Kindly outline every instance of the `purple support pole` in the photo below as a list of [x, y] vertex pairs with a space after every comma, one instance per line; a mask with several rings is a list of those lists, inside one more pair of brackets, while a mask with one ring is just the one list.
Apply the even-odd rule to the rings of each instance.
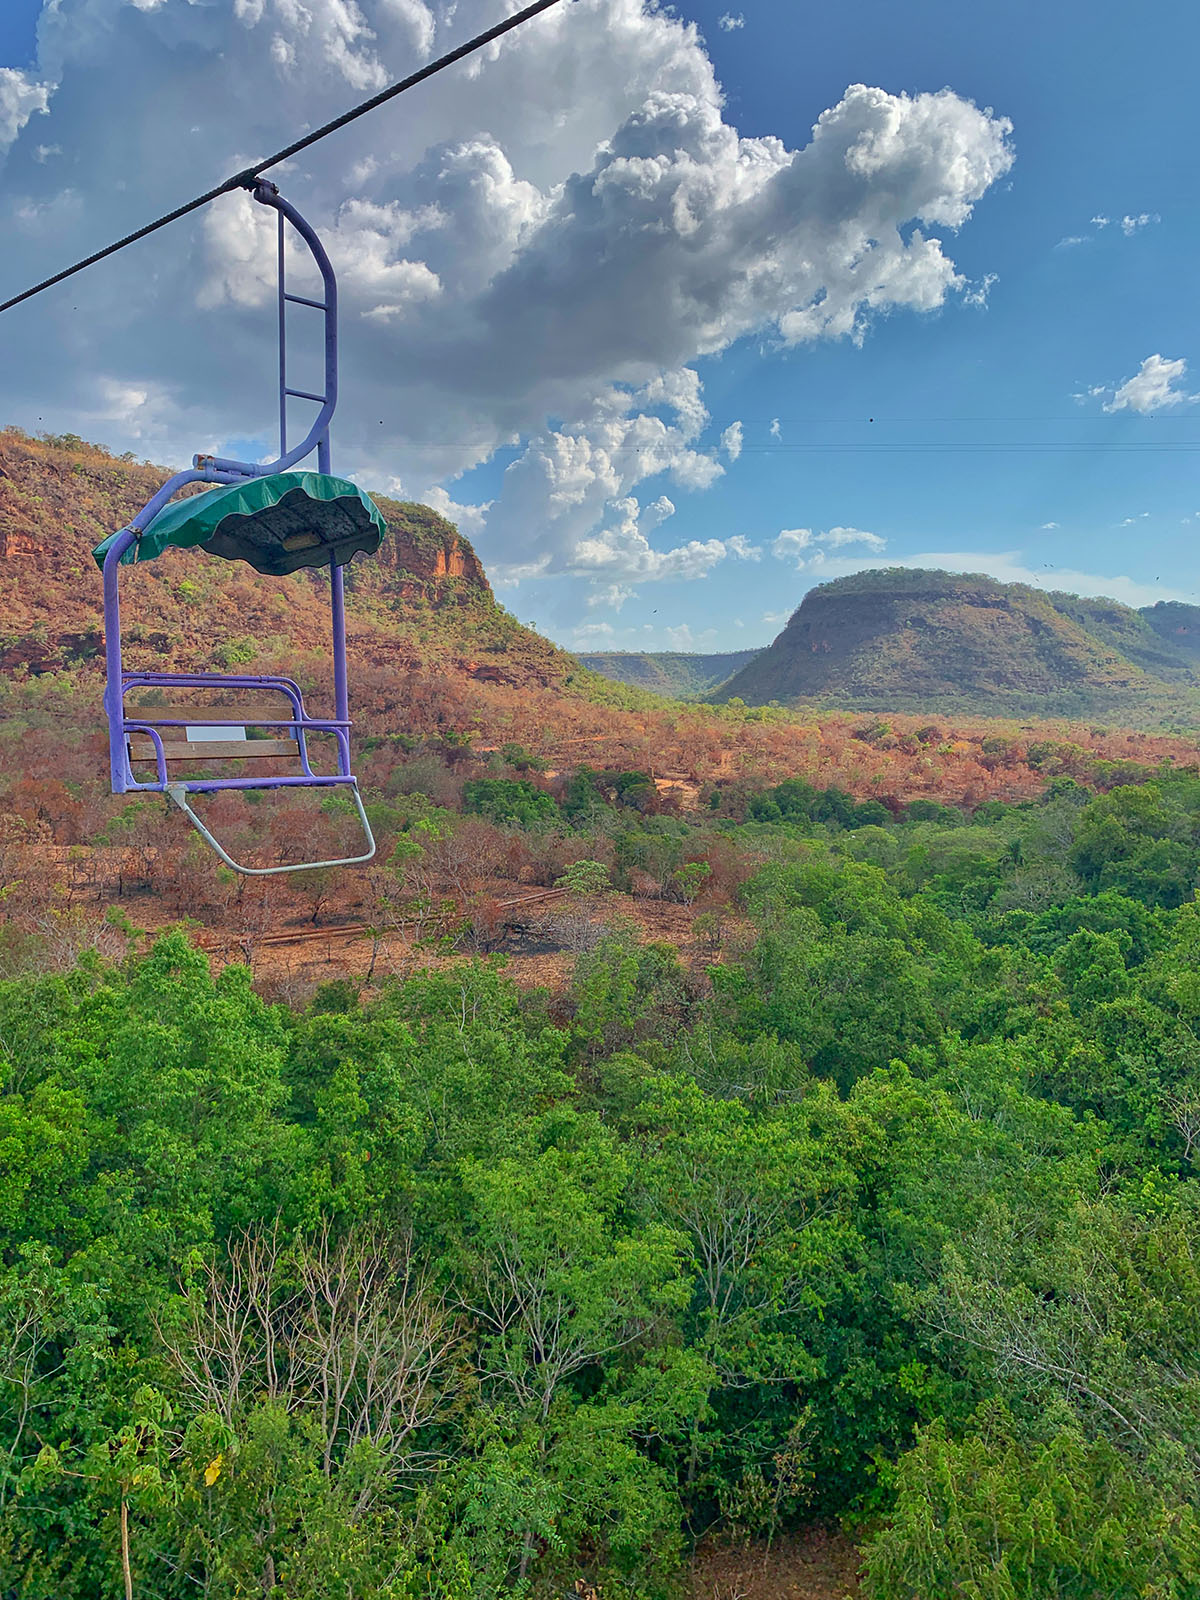
[[137, 537], [135, 530], [131, 528], [116, 540], [106, 555], [103, 570], [106, 670], [105, 706], [110, 734], [110, 772], [113, 794], [126, 793], [129, 779], [129, 767], [124, 729], [123, 706], [122, 657], [120, 631], [118, 570], [121, 556]]
[[335, 720], [348, 721], [348, 687], [345, 632], [343, 574], [341, 566], [331, 565], [332, 624], [335, 701]]
[[[335, 691], [335, 720], [348, 721], [348, 680], [346, 650], [344, 602], [344, 583], [342, 567], [331, 561], [330, 572], [334, 685]], [[323, 474], [331, 471], [331, 450], [328, 428], [318, 443], [318, 470]]]
[[279, 402], [279, 447], [281, 460], [287, 452], [287, 379], [286, 356], [286, 295], [285, 272], [285, 219], [283, 211], [279, 210], [277, 214], [277, 263]]

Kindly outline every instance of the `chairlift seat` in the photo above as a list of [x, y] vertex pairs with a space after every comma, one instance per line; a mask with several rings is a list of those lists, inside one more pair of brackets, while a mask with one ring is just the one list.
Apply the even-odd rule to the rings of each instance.
[[131, 761], [156, 761], [157, 748], [152, 738], [140, 729], [142, 724], [154, 727], [162, 742], [164, 761], [298, 758], [301, 752], [298, 739], [264, 731], [297, 727], [295, 711], [266, 706], [153, 706], [125, 707], [125, 723], [132, 726], [127, 736]]
[[156, 761], [157, 747], [140, 725], [153, 726], [162, 741], [164, 761], [300, 758], [299, 738], [280, 736], [276, 730], [297, 727], [295, 712], [260, 706], [126, 706], [125, 715], [130, 761]]
[[[280, 454], [268, 464], [197, 454], [192, 469], [174, 473], [124, 527], [95, 547], [93, 554], [103, 573], [110, 774], [114, 794], [159, 792], [175, 803], [227, 867], [250, 877], [364, 863], [375, 855], [375, 843], [351, 764], [343, 568], [357, 552], [375, 553], [387, 529], [384, 517], [370, 497], [348, 480], [331, 474], [329, 426], [338, 400], [337, 287], [332, 264], [314, 230], [269, 180], [248, 176], [243, 183], [257, 202], [277, 212]], [[179, 673], [125, 670], [122, 659], [118, 567], [153, 559], [169, 548], [198, 548], [228, 560], [243, 560], [260, 574], [282, 576], [304, 568], [326, 568], [332, 621], [334, 718], [308, 716], [299, 685], [291, 678], [251, 674]], [[225, 791], [306, 790], [340, 792], [358, 814], [365, 850], [356, 856], [255, 867], [236, 862], [192, 808], [193, 797]], [[287, 384], [286, 306], [293, 302], [315, 308], [324, 316], [324, 381], [319, 394]], [[172, 707], [126, 704], [128, 694], [159, 690], [227, 694], [277, 694], [286, 702], [286, 711], [236, 704]], [[287, 293], [284, 278], [286, 223], [306, 244], [324, 285], [321, 301]], [[296, 397], [320, 406], [302, 442], [287, 447], [287, 402]], [[315, 733], [332, 739], [335, 771], [313, 772], [307, 738]], [[261, 771], [258, 761], [295, 757], [299, 772]], [[228, 759], [251, 766], [222, 777], [203, 769]], [[200, 482], [218, 486], [176, 501], [178, 492]], [[316, 450], [318, 471], [289, 470]], [[176, 763], [199, 762], [200, 773], [179, 775]], [[262, 735], [247, 737], [253, 725]]]

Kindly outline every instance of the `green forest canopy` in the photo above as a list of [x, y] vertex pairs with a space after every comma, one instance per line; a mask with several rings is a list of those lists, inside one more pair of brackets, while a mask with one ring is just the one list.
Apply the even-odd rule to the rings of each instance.
[[[709, 1528], [760, 1539], [817, 1519], [841, 1520], [864, 1545], [867, 1593], [879, 1600], [1189, 1597], [1200, 1592], [1200, 918], [1200, 780], [1164, 778], [1097, 796], [1060, 779], [1036, 805], [983, 805], [973, 817], [924, 801], [901, 819], [793, 781], [704, 826], [763, 856], [740, 898], [753, 932], [696, 990], [674, 952], [618, 927], [578, 957], [565, 1003], [519, 991], [492, 960], [383, 985], [368, 998], [334, 983], [301, 1012], [262, 1001], [239, 966], [215, 976], [181, 932], [124, 961], [0, 984], [3, 1273], [0, 1286], [0, 1591], [26, 1600], [103, 1595], [138, 1594], [406, 1600], [562, 1593], [581, 1575], [607, 1595], [668, 1596], [691, 1540]], [[513, 827], [576, 826], [616, 838], [616, 874], [657, 854], [694, 858], [701, 825], [638, 813], [646, 785], [599, 773], [576, 787], [557, 822], [528, 781], [485, 780], [470, 804]]]

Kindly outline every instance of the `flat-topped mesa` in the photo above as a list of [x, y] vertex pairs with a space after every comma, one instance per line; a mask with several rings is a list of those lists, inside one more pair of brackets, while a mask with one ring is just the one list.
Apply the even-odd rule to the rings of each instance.
[[738, 698], [750, 704], [800, 701], [901, 711], [946, 708], [988, 713], [1113, 714], [1129, 699], [1174, 685], [1196, 687], [1196, 652], [1186, 636], [1200, 617], [1161, 616], [1159, 606], [1138, 612], [1112, 599], [1086, 599], [1025, 584], [1006, 584], [982, 574], [894, 568], [864, 571], [817, 586], [808, 593], [774, 642], [711, 696], [720, 701]]
[[1177, 601], [1159, 601], [1152, 606], [1142, 608], [1140, 614], [1159, 637], [1170, 642], [1177, 650], [1200, 657], [1200, 607]]

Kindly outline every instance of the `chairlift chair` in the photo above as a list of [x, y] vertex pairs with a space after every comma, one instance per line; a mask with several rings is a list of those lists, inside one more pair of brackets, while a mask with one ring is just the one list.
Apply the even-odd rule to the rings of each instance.
[[[314, 230], [273, 184], [259, 177], [245, 185], [255, 201], [277, 212], [280, 455], [265, 465], [206, 455], [195, 455], [192, 468], [172, 476], [126, 526], [97, 545], [93, 553], [103, 572], [107, 684], [105, 702], [113, 793], [158, 792], [173, 801], [227, 866], [249, 877], [365, 863], [375, 855], [375, 843], [351, 765], [342, 566], [360, 551], [374, 553], [387, 529], [383, 515], [366, 493], [330, 471], [330, 424], [337, 401], [337, 285], [331, 262]], [[119, 567], [153, 559], [171, 547], [197, 547], [228, 560], [245, 560], [258, 572], [279, 576], [307, 567], [329, 567], [335, 716], [317, 719], [306, 712], [300, 687], [291, 678], [240, 673], [127, 672], [122, 663], [118, 581]], [[351, 857], [254, 867], [235, 861], [192, 808], [189, 797], [206, 792], [282, 790], [347, 790], [364, 832], [365, 850]], [[317, 394], [288, 386], [285, 313], [288, 303], [316, 309], [324, 318], [324, 393]], [[276, 697], [271, 705], [126, 705], [126, 695], [136, 690], [251, 692]], [[286, 225], [290, 223], [307, 246], [324, 282], [322, 300], [287, 293], [284, 270]], [[298, 762], [298, 773], [265, 776], [179, 776], [175, 765], [247, 759]], [[311, 401], [321, 408], [302, 442], [287, 448], [288, 398]], [[315, 733], [333, 737], [337, 768], [333, 774], [313, 773], [306, 740]], [[176, 502], [177, 491], [194, 482], [217, 486]], [[316, 450], [317, 471], [289, 470]]]

